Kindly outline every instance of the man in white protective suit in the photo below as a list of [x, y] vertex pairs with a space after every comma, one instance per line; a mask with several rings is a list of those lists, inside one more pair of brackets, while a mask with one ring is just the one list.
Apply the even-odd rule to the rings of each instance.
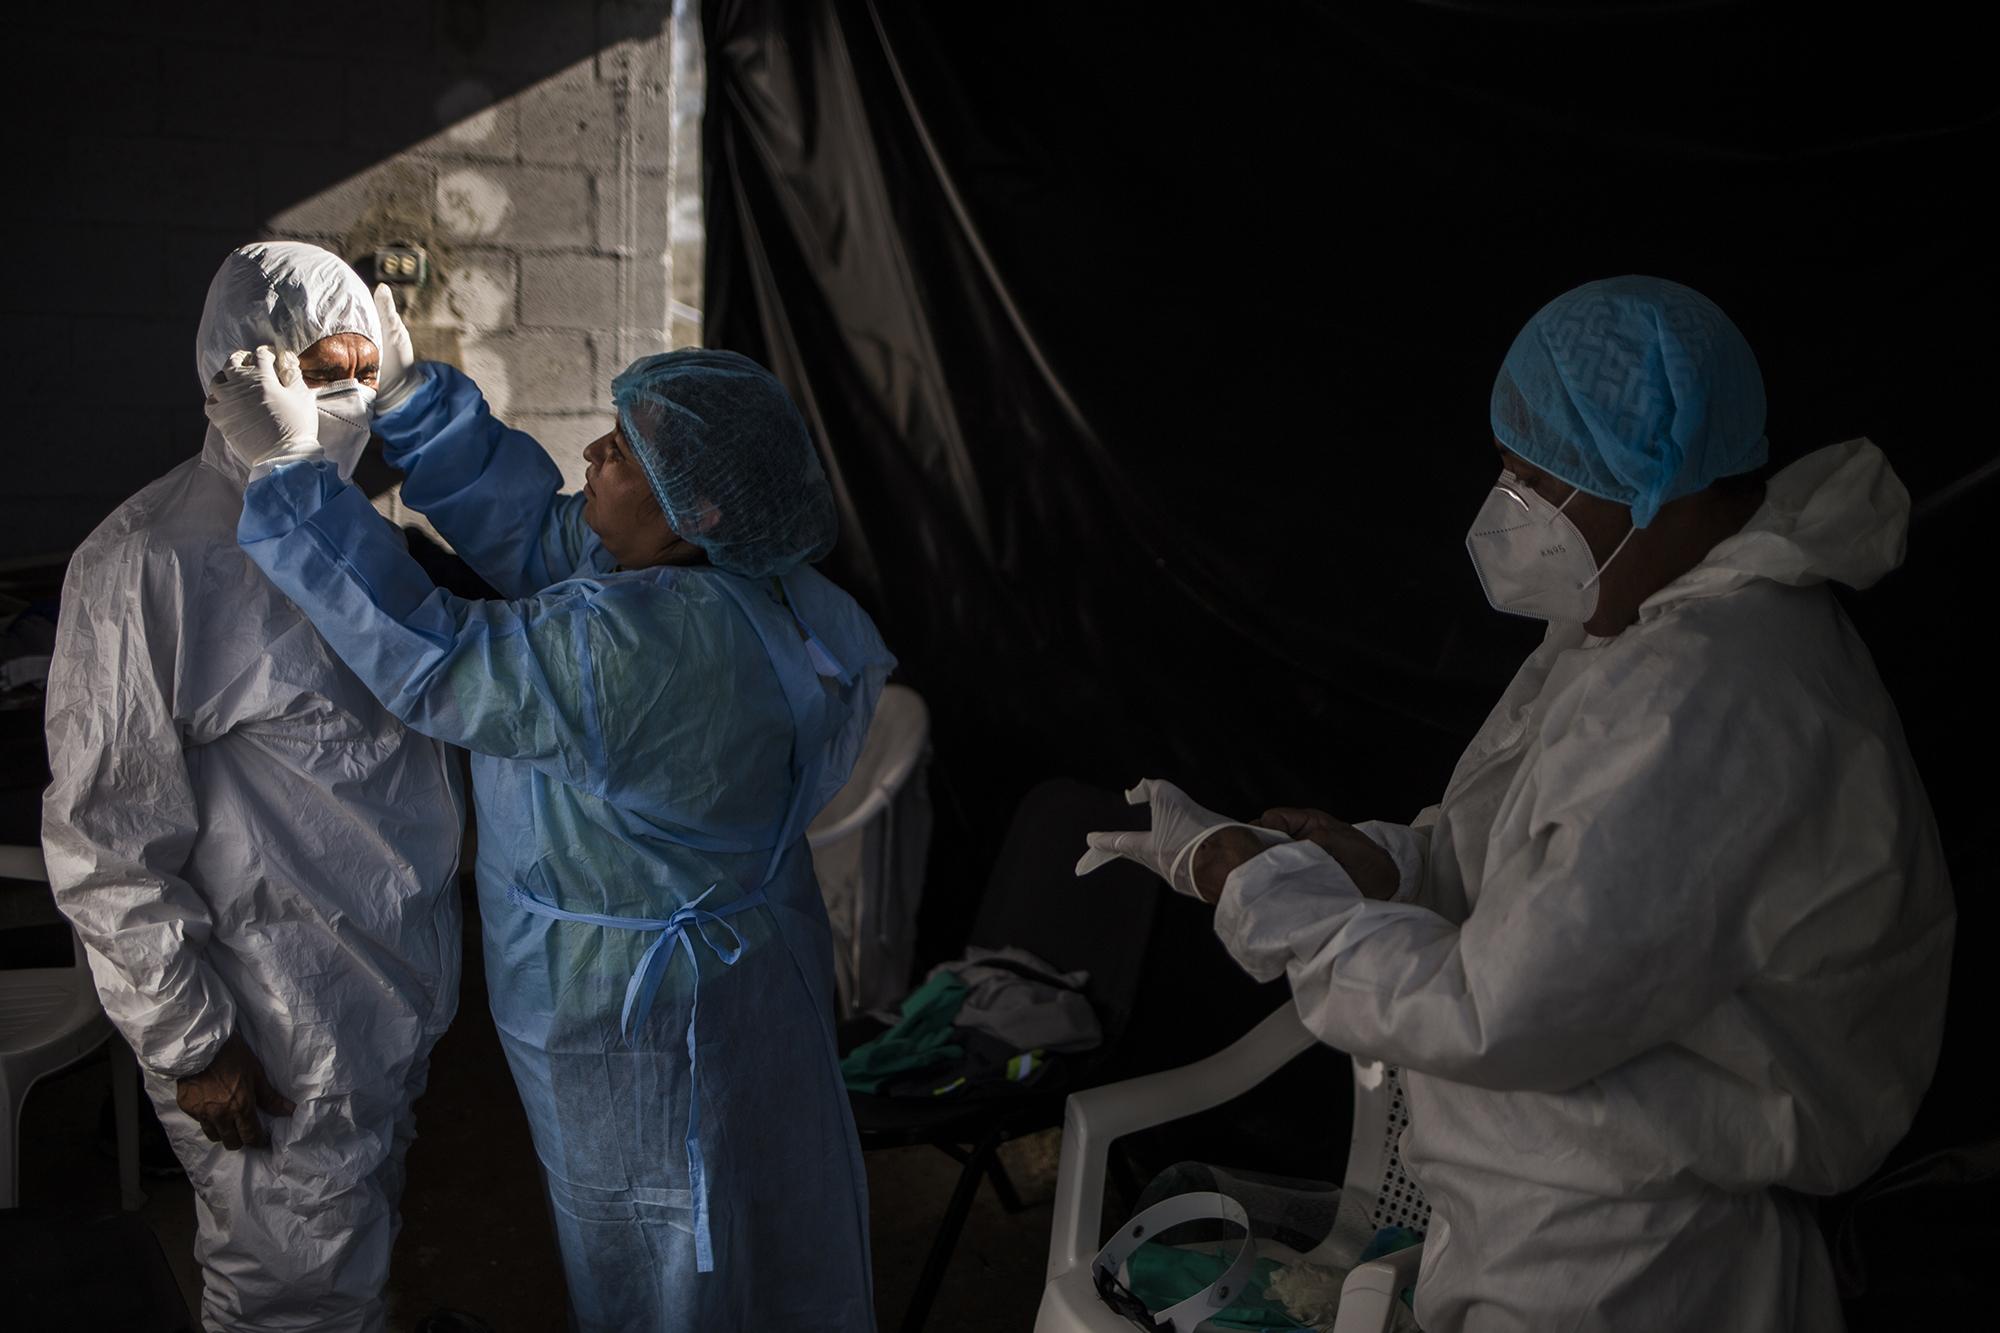
[[1712, 302], [1677, 284], [1636, 276], [1587, 284], [1544, 307], [1514, 342], [1494, 390], [1491, 424], [1504, 469], [1467, 538], [1484, 589], [1496, 608], [1548, 620], [1548, 629], [1458, 763], [1440, 801], [1409, 824], [1349, 825], [1315, 810], [1272, 809], [1251, 828], [1202, 809], [1169, 783], [1147, 782], [1129, 795], [1152, 803], [1150, 832], [1093, 834], [1078, 873], [1125, 855], [1216, 906], [1217, 935], [1257, 979], [1287, 977], [1304, 1024], [1333, 1047], [1404, 1069], [1411, 1115], [1400, 1153], [1434, 1209], [1414, 1301], [1426, 1333], [1838, 1330], [1843, 1318], [1812, 1202], [1863, 1182], [1907, 1131], [1939, 1055], [1955, 916], [1936, 827], [1892, 702], [1828, 583], [1866, 589], [1902, 562], [1910, 500], [1879, 449], [1862, 439], [1818, 450], [1768, 479], [1763, 381], [1743, 336]]
[[[46, 702], [53, 782], [45, 797], [43, 843], [56, 899], [83, 938], [103, 1005], [145, 1069], [147, 1089], [196, 1193], [204, 1320], [210, 1330], [378, 1330], [408, 1146], [433, 1044], [455, 1013], [461, 951], [456, 879], [463, 812], [457, 756], [391, 716], [245, 555], [235, 539], [247, 471], [212, 425], [200, 452], [124, 503], [77, 551], [68, 569]], [[310, 245], [261, 242], [230, 253], [211, 285], [199, 328], [195, 367], [204, 392], [234, 349], [270, 343], [315, 391], [322, 444], [347, 474], [367, 443], [380, 354], [377, 308], [359, 277], [335, 255]]]

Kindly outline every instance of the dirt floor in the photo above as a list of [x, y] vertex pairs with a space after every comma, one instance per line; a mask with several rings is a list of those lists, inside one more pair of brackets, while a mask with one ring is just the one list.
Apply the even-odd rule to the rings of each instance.
[[[412, 1149], [404, 1218], [390, 1282], [392, 1330], [408, 1330], [438, 1306], [476, 1313], [500, 1333], [541, 1333], [565, 1328], [563, 1289], [523, 1116], [487, 1013], [476, 938], [468, 934], [461, 1018], [436, 1048], [428, 1093], [418, 1105], [419, 1139]], [[983, 1185], [927, 1327], [957, 1333], [1015, 1333], [1032, 1327], [1045, 1262], [1056, 1149], [1049, 1136], [1008, 1146], [1008, 1164], [1027, 1209], [1008, 1215]], [[51, 1219], [95, 1218], [117, 1208], [116, 1166], [98, 1145], [99, 1119], [107, 1088], [106, 1063], [98, 1057], [38, 1086], [28, 1100], [21, 1125], [22, 1206]], [[960, 1168], [936, 1150], [917, 1148], [875, 1153], [868, 1157], [878, 1314], [883, 1329], [897, 1329]], [[143, 1216], [160, 1242], [192, 1311], [199, 1299], [200, 1276], [190, 1254], [194, 1225], [192, 1195], [185, 1179], [149, 1179]]]

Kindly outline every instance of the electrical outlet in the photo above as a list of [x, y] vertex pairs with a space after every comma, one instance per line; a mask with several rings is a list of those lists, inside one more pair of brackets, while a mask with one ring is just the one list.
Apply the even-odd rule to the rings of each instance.
[[410, 244], [395, 244], [378, 247], [374, 253], [375, 280], [395, 286], [423, 286], [428, 282], [429, 264], [427, 253], [421, 246]]

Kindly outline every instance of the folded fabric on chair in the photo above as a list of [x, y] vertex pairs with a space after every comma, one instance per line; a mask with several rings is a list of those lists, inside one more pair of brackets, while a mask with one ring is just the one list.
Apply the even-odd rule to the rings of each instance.
[[1061, 1053], [1091, 1050], [1103, 1042], [1101, 1023], [1081, 989], [1089, 981], [1087, 972], [1060, 973], [1033, 953], [1014, 948], [996, 950], [973, 946], [961, 960], [935, 967], [924, 984], [903, 1001], [900, 1019], [887, 1031], [851, 1051], [841, 1063], [849, 1091], [910, 1099], [1003, 1096], [1037, 1084]]
[[899, 1021], [883, 1034], [851, 1051], [841, 1062], [842, 1075], [849, 1091], [874, 1094], [899, 1076], [936, 1068], [961, 1058], [965, 1050], [955, 1041], [953, 1025], [967, 992], [965, 984], [949, 972], [935, 973], [903, 1002]]
[[1062, 1059], [1042, 1050], [1020, 1051], [986, 1033], [960, 1028], [955, 1030], [955, 1049], [960, 1051], [958, 1057], [921, 1071], [897, 1076], [880, 1084], [879, 1094], [898, 1098], [939, 1098], [972, 1099], [1007, 1095], [1038, 1084], [1053, 1061]]
[[1090, 976], [1084, 971], [1062, 973], [1031, 952], [1011, 947], [996, 950], [972, 946], [961, 960], [943, 964], [930, 975], [955, 974], [966, 986], [965, 998], [956, 1020], [958, 1027], [985, 1032], [1020, 1051], [1076, 1052], [1096, 1048], [1102, 1041], [1102, 1025], [1082, 991]]

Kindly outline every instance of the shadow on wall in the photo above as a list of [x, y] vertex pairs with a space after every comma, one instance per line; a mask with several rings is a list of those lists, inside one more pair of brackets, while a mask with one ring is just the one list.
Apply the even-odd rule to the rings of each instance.
[[[379, 243], [409, 240], [430, 252], [433, 281], [403, 290], [420, 354], [462, 362], [493, 389], [496, 406], [563, 456], [602, 430], [602, 384], [624, 359], [699, 329], [669, 330], [670, 4], [435, 0], [430, 3], [362, 3], [330, 11], [125, 4], [40, 12], [15, 35], [28, 114], [8, 117], [8, 159], [20, 183], [4, 226], [14, 253], [24, 258], [2, 296], [11, 363], [37, 386], [15, 421], [23, 439], [65, 441], [64, 450], [17, 451], [10, 485], [0, 491], [0, 560], [65, 555], [115, 504], [198, 449], [203, 429], [190, 352], [207, 285], [224, 252], [259, 236], [311, 240], [366, 263]], [[673, 294], [691, 308], [699, 297], [699, 215], [692, 258]]]

